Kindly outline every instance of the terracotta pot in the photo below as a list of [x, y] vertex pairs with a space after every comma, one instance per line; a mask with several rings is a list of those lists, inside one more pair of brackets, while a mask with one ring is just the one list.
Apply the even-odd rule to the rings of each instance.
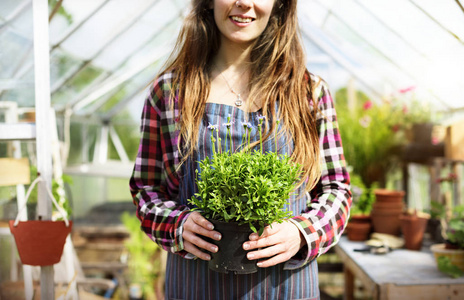
[[381, 233], [389, 234], [397, 236], [401, 233], [401, 224], [400, 219], [401, 211], [388, 212], [382, 211], [377, 211], [373, 210], [371, 213], [372, 224], [373, 226], [374, 232]]
[[364, 241], [368, 239], [371, 231], [372, 226], [370, 222], [364, 222], [366, 223], [360, 222], [358, 223], [350, 221], [347, 226], [347, 231], [348, 239], [352, 241]]
[[402, 208], [388, 209], [379, 209], [374, 207], [371, 212], [371, 215], [373, 211], [374, 213], [387, 214], [394, 214], [401, 215], [403, 213], [403, 209]]
[[371, 219], [370, 215], [362, 214], [361, 215], [357, 214], [358, 215], [351, 215], [349, 221], [349, 223], [371, 223]]
[[373, 206], [373, 209], [381, 210], [388, 209], [386, 210], [390, 209], [403, 210], [404, 208], [404, 203], [402, 202], [374, 202], [372, 208]]
[[375, 192], [376, 202], [402, 202], [404, 197], [405, 193], [404, 191], [400, 191], [381, 189], [376, 189]]
[[462, 270], [464, 271], [464, 250], [462, 249], [445, 249], [445, 244], [441, 243], [443, 244], [435, 244], [431, 246], [431, 250], [433, 253], [436, 260], [437, 262], [439, 257], [444, 256], [450, 258], [452, 264], [458, 267]]
[[9, 222], [10, 230], [14, 236], [20, 258], [22, 263], [27, 265], [42, 266], [49, 266], [57, 263], [60, 261], [66, 238], [71, 231], [72, 225], [72, 221], [69, 221], [69, 226], [66, 226], [65, 221], [31, 221], [19, 222], [16, 226], [14, 225], [15, 221], [11, 220]]
[[400, 215], [401, 225], [401, 229], [404, 237], [406, 249], [413, 250], [421, 250], [423, 238], [424, 233], [427, 226], [428, 218], [420, 217], [416, 215]]

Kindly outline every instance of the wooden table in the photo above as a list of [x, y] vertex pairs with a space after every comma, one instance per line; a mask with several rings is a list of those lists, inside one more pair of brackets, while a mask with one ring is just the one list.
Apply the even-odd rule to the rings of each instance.
[[339, 255], [344, 265], [345, 283], [345, 299], [349, 300], [354, 299], [354, 278], [358, 278], [361, 282], [367, 291], [375, 299], [405, 299], [409, 300], [420, 299], [464, 299], [464, 277], [454, 279], [449, 277], [438, 271], [433, 255], [428, 249], [428, 247], [424, 247], [422, 251], [413, 251], [402, 249], [397, 249], [383, 255], [352, 251], [356, 249], [366, 248], [364, 242], [354, 242], [350, 241], [345, 237], [342, 238], [335, 248], [336, 253]]

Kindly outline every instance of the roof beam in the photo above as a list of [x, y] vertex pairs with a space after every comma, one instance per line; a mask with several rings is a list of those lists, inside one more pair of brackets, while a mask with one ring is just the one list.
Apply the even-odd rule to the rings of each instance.
[[416, 2], [412, 0], [408, 0], [409, 2], [424, 14], [438, 26], [452, 36], [460, 43], [463, 45], [464, 45], [464, 41], [459, 38], [456, 34], [447, 28], [436, 19], [420, 6], [415, 3]]

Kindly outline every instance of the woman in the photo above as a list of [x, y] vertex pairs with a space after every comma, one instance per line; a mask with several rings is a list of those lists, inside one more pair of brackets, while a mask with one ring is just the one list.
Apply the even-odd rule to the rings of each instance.
[[[351, 196], [333, 102], [325, 83], [305, 69], [305, 58], [299, 38], [295, 0], [194, 0], [192, 10], [187, 17], [178, 39], [176, 50], [166, 68], [154, 82], [143, 111], [141, 128], [142, 136], [139, 151], [130, 183], [131, 191], [143, 229], [156, 243], [169, 252], [166, 270], [166, 299], [251, 299], [263, 297], [267, 299], [319, 299], [316, 257], [325, 252], [338, 241], [349, 215]], [[266, 149], [291, 154], [294, 161], [302, 165], [303, 176], [296, 190], [297, 194], [290, 199], [289, 210], [295, 212], [293, 218], [266, 228], [262, 235], [253, 234], [243, 245], [249, 260], [257, 260], [259, 269], [257, 273], [245, 275], [223, 274], [208, 270], [209, 252], [222, 251], [207, 241], [205, 237], [220, 240], [220, 233], [214, 230], [213, 225], [197, 212], [191, 212], [187, 201], [195, 192], [195, 171], [198, 167], [198, 161], [212, 154], [207, 124], [224, 124], [230, 115], [233, 121], [231, 132], [238, 146], [242, 138], [241, 123], [248, 120], [255, 125], [260, 114], [271, 120], [281, 119], [279, 129], [273, 121], [266, 124], [266, 139], [271, 140], [275, 130], [284, 142], [279, 149]], [[223, 142], [226, 131], [220, 130]]]

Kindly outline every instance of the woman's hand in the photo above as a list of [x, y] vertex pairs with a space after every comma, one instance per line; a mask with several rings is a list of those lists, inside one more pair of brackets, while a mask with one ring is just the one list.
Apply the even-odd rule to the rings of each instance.
[[209, 260], [211, 259], [210, 255], [202, 251], [201, 249], [209, 251], [214, 253], [218, 251], [218, 247], [215, 245], [207, 242], [199, 236], [203, 236], [211, 238], [215, 240], [220, 240], [221, 236], [219, 232], [213, 231], [214, 225], [207, 220], [197, 212], [191, 212], [188, 217], [184, 224], [183, 232], [182, 236], [184, 241], [184, 250], [192, 254], [201, 259], [205, 260]]
[[306, 241], [295, 224], [289, 221], [285, 221], [282, 223], [274, 223], [270, 226], [265, 227], [263, 234], [259, 237], [257, 233], [250, 234], [250, 241], [245, 242], [243, 245], [244, 250], [260, 249], [256, 251], [251, 251], [246, 255], [249, 260], [268, 258], [268, 259], [257, 262], [257, 267], [269, 267], [287, 261], [295, 255], [306, 243]]

